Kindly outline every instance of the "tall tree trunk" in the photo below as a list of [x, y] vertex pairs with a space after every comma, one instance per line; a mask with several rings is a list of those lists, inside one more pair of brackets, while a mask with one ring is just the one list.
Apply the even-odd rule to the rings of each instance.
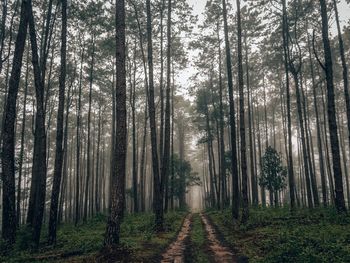
[[125, 196], [126, 159], [127, 151], [127, 124], [126, 95], [126, 50], [125, 35], [126, 31], [125, 24], [125, 0], [116, 0], [116, 77], [116, 126], [116, 135], [112, 173], [112, 184], [111, 211], [108, 220], [104, 243], [107, 248], [119, 244], [120, 225], [124, 214]]
[[140, 173], [140, 204], [141, 212], [145, 212], [145, 186], [146, 186], [145, 182], [146, 178], [145, 171], [146, 162], [145, 161], [146, 155], [147, 135], [147, 120], [148, 116], [147, 111], [148, 109], [147, 104], [147, 100], [146, 102], [145, 109], [143, 133], [142, 142], [141, 154]]
[[80, 173], [81, 167], [80, 163], [81, 151], [81, 147], [80, 143], [81, 137], [81, 114], [82, 86], [83, 72], [83, 68], [85, 48], [85, 43], [83, 43], [82, 46], [81, 56], [80, 75], [79, 85], [78, 92], [77, 111], [76, 132], [76, 166], [75, 173], [76, 171], [75, 190], [75, 225], [76, 227], [80, 220], [80, 204], [79, 200], [80, 192]]
[[20, 78], [21, 74], [22, 62], [26, 39], [29, 16], [29, 7], [32, 1], [28, 1], [22, 1], [19, 27], [16, 40], [11, 75], [9, 83], [9, 87], [5, 112], [4, 116], [2, 153], [2, 169], [3, 191], [2, 198], [3, 198], [2, 221], [2, 238], [11, 245], [15, 242], [16, 234], [16, 215], [15, 192], [15, 133], [16, 107]]
[[226, 184], [225, 185], [226, 177], [225, 150], [224, 135], [225, 137], [224, 130], [224, 119], [223, 98], [223, 91], [222, 70], [222, 54], [221, 50], [220, 31], [219, 20], [217, 23], [217, 31], [219, 59], [218, 64], [219, 62], [219, 101], [220, 99], [219, 110], [220, 114], [219, 121], [220, 139], [219, 146], [220, 144], [219, 150], [220, 148], [220, 160], [221, 194], [221, 198], [222, 206], [225, 207], [229, 204], [226, 203], [226, 190], [225, 192]]
[[136, 53], [137, 43], [135, 38], [135, 46], [133, 54], [133, 74], [131, 74], [132, 69], [131, 68], [131, 61], [130, 64], [129, 74], [130, 74], [129, 80], [130, 82], [130, 96], [132, 127], [132, 179], [133, 201], [133, 211], [137, 214], [139, 210], [138, 206], [138, 174], [137, 151], [137, 138], [136, 115], [136, 72], [137, 68], [136, 61]]
[[230, 118], [230, 124], [231, 128], [230, 130], [232, 154], [231, 158], [232, 180], [232, 215], [234, 220], [238, 220], [239, 216], [239, 206], [240, 202], [239, 197], [239, 180], [237, 151], [236, 136], [235, 111], [234, 99], [233, 92], [233, 82], [232, 69], [231, 52], [228, 33], [227, 10], [226, 4], [226, 0], [222, 0], [223, 11], [224, 25], [225, 40], [226, 52], [227, 72], [228, 82], [229, 98]]
[[89, 103], [88, 114], [87, 127], [88, 125], [87, 132], [87, 169], [85, 187], [84, 207], [83, 220], [86, 221], [88, 216], [88, 205], [93, 205], [89, 203], [88, 195], [89, 191], [89, 186], [91, 175], [91, 173], [93, 170], [91, 166], [91, 120], [92, 98], [92, 89], [94, 77], [93, 74], [94, 74], [95, 54], [95, 37], [96, 36], [92, 35], [92, 48], [91, 61], [89, 79]]
[[[35, 247], [39, 245], [41, 229], [45, 206], [46, 182], [46, 136], [45, 121], [44, 98], [44, 76], [41, 71], [39, 62], [37, 41], [34, 17], [31, 3], [30, 2], [29, 11], [29, 33], [31, 42], [32, 56], [32, 61], [34, 72], [34, 76], [36, 99], [36, 116], [35, 123], [34, 146], [32, 174], [32, 182], [30, 194], [28, 213], [27, 222], [32, 231], [32, 240]], [[46, 65], [46, 61], [42, 63], [42, 65]]]
[[302, 151], [304, 166], [304, 170], [306, 183], [307, 195], [309, 209], [313, 207], [313, 199], [311, 189], [311, 183], [309, 165], [309, 158], [305, 136], [304, 118], [303, 115], [301, 103], [301, 98], [298, 73], [295, 69], [293, 69], [292, 74], [294, 78], [295, 84], [296, 93], [297, 101], [298, 119], [299, 121], [300, 132], [302, 147]]
[[57, 117], [56, 140], [56, 153], [55, 162], [54, 175], [51, 198], [50, 216], [49, 225], [49, 235], [48, 240], [49, 244], [53, 244], [56, 242], [57, 228], [57, 224], [58, 204], [61, 182], [63, 163], [64, 150], [62, 146], [63, 145], [64, 111], [65, 96], [66, 66], [67, 35], [67, 0], [62, 0], [62, 21], [61, 44], [61, 63], [60, 67], [59, 90], [59, 103]]
[[[6, 66], [5, 79], [4, 84], [5, 82], [5, 89], [3, 99], [3, 114], [1, 121], [0, 138], [0, 142], [4, 141], [3, 140], [4, 122], [6, 112], [9, 83], [9, 78], [10, 66], [11, 64], [9, 58]], [[15, 17], [17, 16], [18, 8], [21, 1], [17, 0], [15, 3], [14, 10], [11, 19], [9, 27], [9, 36], [7, 52], [7, 57], [9, 57], [12, 51], [12, 47], [13, 31]], [[1, 69], [0, 72], [1, 74]]]
[[334, 89], [333, 70], [332, 53], [330, 45], [329, 36], [328, 30], [329, 30], [328, 18], [326, 0], [320, 0], [322, 23], [322, 35], [324, 47], [324, 52], [325, 64], [323, 67], [326, 75], [327, 89], [327, 103], [328, 121], [330, 134], [331, 148], [333, 163], [333, 169], [335, 184], [335, 204], [338, 212], [342, 212], [346, 211], [343, 189], [342, 173], [340, 155], [338, 132], [338, 129], [336, 119], [336, 115], [335, 100]]
[[164, 195], [165, 184], [166, 178], [169, 174], [170, 145], [171, 126], [170, 120], [171, 108], [170, 102], [171, 80], [171, 51], [172, 45], [171, 47], [172, 37], [171, 33], [172, 21], [172, 0], [168, 0], [168, 9], [167, 32], [167, 81], [166, 94], [165, 117], [164, 138], [164, 142], [163, 155], [161, 167], [161, 187], [162, 195]]
[[2, 1], [2, 12], [0, 27], [0, 74], [1, 74], [3, 67], [4, 60], [3, 57], [3, 50], [4, 52], [6, 34], [5, 34], [7, 14], [8, 12], [8, 2], [6, 1]]
[[[58, 220], [58, 224], [60, 224], [63, 218], [63, 206], [66, 205], [66, 209], [65, 209], [67, 212], [67, 207], [69, 198], [67, 198], [68, 196], [68, 171], [69, 167], [72, 167], [72, 159], [68, 160], [68, 138], [69, 134], [68, 132], [69, 120], [69, 116], [71, 104], [71, 95], [72, 81], [68, 89], [67, 100], [65, 112], [64, 138], [63, 147], [64, 159], [63, 161], [62, 176], [61, 191], [59, 205]], [[72, 149], [72, 147], [69, 148]]]
[[175, 111], [174, 112], [175, 107], [175, 103], [174, 88], [173, 88], [171, 92], [172, 101], [171, 106], [172, 107], [171, 114], [171, 120], [172, 118], [171, 125], [171, 170], [170, 189], [170, 205], [172, 210], [174, 210], [174, 179], [175, 175], [174, 158], [174, 137]]
[[283, 31], [282, 29], [283, 41], [284, 59], [284, 63], [286, 83], [286, 92], [287, 114], [288, 138], [288, 167], [289, 189], [290, 198], [291, 210], [295, 210], [295, 186], [294, 171], [293, 156], [292, 133], [291, 125], [292, 125], [291, 116], [291, 112], [290, 89], [289, 73], [288, 62], [288, 55], [289, 51], [288, 42], [288, 23], [286, 5], [286, 0], [282, 0], [283, 12], [282, 25]]
[[350, 148], [350, 96], [349, 91], [348, 70], [348, 66], [346, 62], [346, 59], [344, 47], [344, 43], [341, 30], [338, 11], [337, 2], [336, 0], [333, 0], [333, 4], [335, 15], [337, 28], [338, 36], [339, 48], [341, 60], [342, 68], [343, 69], [342, 73], [343, 79], [344, 93], [346, 108], [347, 122], [348, 136], [349, 150]]
[[[262, 171], [262, 147], [261, 140], [260, 123], [260, 114], [258, 110], [257, 111], [257, 118], [258, 116], [257, 125], [257, 130], [258, 148], [259, 162], [260, 174]], [[261, 186], [260, 191], [261, 189], [261, 193], [262, 205], [264, 207], [266, 207], [266, 196], [265, 187]], [[258, 109], [258, 106], [257, 107]]]
[[155, 113], [154, 90], [154, 85], [153, 62], [153, 54], [152, 31], [152, 26], [151, 7], [150, 0], [146, 0], [147, 12], [147, 27], [148, 49], [149, 78], [149, 91], [148, 100], [150, 124], [151, 137], [152, 153], [153, 175], [154, 179], [153, 180], [154, 185], [153, 190], [154, 195], [153, 198], [153, 206], [155, 214], [155, 225], [157, 230], [161, 231], [163, 228], [163, 194], [161, 185], [161, 181], [159, 167], [159, 163], [157, 143], [157, 139], [156, 122]]
[[101, 121], [103, 127], [103, 121], [101, 117], [101, 111], [102, 111], [101, 107], [101, 103], [99, 104], [98, 121], [98, 133], [97, 137], [96, 160], [95, 180], [95, 188], [94, 201], [96, 212], [97, 214], [101, 212], [100, 199], [101, 201], [100, 190], [100, 168], [101, 164], [100, 159], [101, 159], [100, 155], [101, 149], [100, 150], [101, 139]]
[[18, 174], [19, 172], [18, 180], [17, 193], [17, 197], [16, 204], [17, 202], [17, 207], [16, 211], [17, 211], [16, 217], [17, 221], [17, 227], [21, 226], [20, 225], [21, 219], [21, 193], [23, 165], [24, 153], [24, 141], [25, 137], [26, 121], [26, 110], [27, 102], [28, 88], [29, 82], [28, 84], [29, 72], [29, 46], [28, 49], [27, 55], [26, 70], [25, 82], [24, 95], [24, 100], [23, 107], [22, 120], [21, 141], [21, 145], [19, 159], [19, 163]]
[[303, 112], [305, 120], [305, 136], [307, 149], [308, 159], [308, 163], [310, 179], [313, 197], [314, 204], [315, 208], [319, 206], [319, 198], [318, 193], [317, 182], [315, 173], [313, 160], [314, 156], [312, 139], [310, 133], [309, 134], [310, 128], [308, 118], [309, 108], [308, 110], [307, 99], [307, 95], [306, 98], [303, 89], [302, 79], [302, 75], [300, 73], [300, 86], [303, 109]]
[[258, 195], [257, 180], [255, 171], [254, 160], [254, 149], [255, 143], [253, 143], [253, 139], [252, 122], [253, 122], [252, 113], [251, 93], [250, 86], [249, 66], [248, 53], [247, 35], [245, 33], [245, 38], [244, 42], [245, 46], [245, 55], [246, 73], [248, 104], [248, 116], [249, 138], [249, 143], [250, 165], [251, 181], [252, 189], [252, 202], [254, 206], [258, 206]]
[[308, 48], [310, 64], [310, 68], [312, 80], [312, 84], [313, 98], [315, 113], [316, 122], [317, 140], [318, 153], [319, 161], [319, 165], [321, 180], [323, 204], [326, 208], [327, 204], [327, 193], [326, 176], [325, 172], [324, 155], [322, 143], [321, 130], [320, 126], [319, 111], [319, 107], [317, 99], [316, 85], [315, 80], [314, 66], [312, 58], [311, 47], [311, 43], [309, 33], [308, 35]]
[[164, 18], [165, 0], [162, 0], [160, 10], [160, 31], [161, 29], [160, 36], [160, 59], [161, 63], [160, 68], [160, 82], [159, 86], [160, 90], [160, 127], [159, 132], [160, 136], [159, 145], [159, 152], [160, 156], [163, 156], [164, 144], [165, 143], [164, 138], [164, 85], [164, 43], [164, 37], [163, 22]]
[[238, 47], [238, 79], [239, 91], [240, 113], [240, 133], [241, 143], [240, 147], [241, 151], [241, 161], [242, 183], [242, 204], [243, 208], [242, 215], [242, 222], [245, 223], [247, 222], [249, 215], [248, 185], [247, 163], [246, 154], [246, 138], [245, 123], [244, 88], [244, 79], [242, 51], [242, 28], [241, 13], [240, 0], [236, 0], [237, 8], [237, 25]]

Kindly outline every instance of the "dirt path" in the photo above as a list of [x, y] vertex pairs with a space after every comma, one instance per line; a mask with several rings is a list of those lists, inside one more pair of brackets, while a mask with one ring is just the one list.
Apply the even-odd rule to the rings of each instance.
[[172, 243], [164, 254], [162, 254], [162, 258], [161, 263], [184, 263], [185, 261], [185, 252], [187, 248], [187, 243], [186, 245], [191, 230], [191, 226], [192, 214], [189, 214], [185, 219], [180, 232], [179, 233], [176, 240]]
[[[199, 235], [202, 236], [202, 242], [203, 246], [196, 248], [198, 253], [201, 252], [201, 256], [204, 256], [208, 259], [204, 262], [227, 263], [234, 263], [238, 262], [236, 257], [229, 247], [225, 246], [219, 239], [215, 229], [206, 215], [200, 214], [200, 219], [198, 218], [197, 220], [202, 220], [203, 230]], [[181, 230], [178, 235], [177, 238], [168, 248], [162, 255], [161, 263], [182, 263], [189, 262], [193, 257], [198, 256], [194, 251], [194, 246], [199, 245], [191, 242], [192, 238], [199, 234], [192, 233], [192, 225], [193, 219], [196, 219], [196, 216], [189, 214], [184, 220]]]
[[221, 263], [235, 263], [238, 261], [237, 260], [230, 248], [227, 247], [222, 244], [219, 240], [216, 232], [215, 229], [210, 222], [206, 216], [202, 214], [200, 214], [202, 221], [204, 225], [207, 236], [208, 247], [210, 251], [209, 251], [212, 255], [214, 262]]

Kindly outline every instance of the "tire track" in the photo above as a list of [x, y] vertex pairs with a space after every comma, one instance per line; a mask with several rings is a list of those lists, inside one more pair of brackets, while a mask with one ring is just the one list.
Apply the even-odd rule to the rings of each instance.
[[207, 217], [205, 215], [201, 214], [200, 214], [202, 221], [204, 225], [205, 229], [207, 235], [208, 247], [209, 250], [212, 255], [214, 262], [221, 263], [234, 263], [238, 262], [236, 257], [232, 251], [231, 250], [231, 249], [223, 245], [219, 240], [216, 233], [215, 229], [209, 221]]
[[162, 254], [162, 258], [161, 263], [184, 263], [185, 261], [185, 252], [187, 248], [187, 240], [188, 240], [191, 229], [192, 214], [189, 214], [185, 219], [180, 232], [177, 237], [177, 238], [168, 248], [166, 252]]

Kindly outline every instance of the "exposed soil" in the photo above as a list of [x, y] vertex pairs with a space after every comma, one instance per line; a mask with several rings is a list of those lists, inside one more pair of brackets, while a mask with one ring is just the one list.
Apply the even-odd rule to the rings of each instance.
[[186, 250], [188, 249], [187, 245], [191, 227], [192, 214], [189, 214], [185, 219], [181, 229], [178, 235], [176, 240], [171, 244], [170, 245], [166, 251], [162, 254], [162, 258], [161, 263], [182, 263], [186, 262], [185, 260]]
[[231, 249], [223, 244], [219, 239], [218, 235], [214, 227], [206, 216], [202, 214], [200, 214], [206, 233], [207, 238], [208, 242], [208, 248], [213, 260], [213, 262], [222, 263], [234, 263], [238, 262], [238, 261]]

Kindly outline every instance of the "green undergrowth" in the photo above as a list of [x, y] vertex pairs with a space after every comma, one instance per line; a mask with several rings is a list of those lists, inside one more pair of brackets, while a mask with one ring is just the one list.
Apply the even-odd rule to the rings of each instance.
[[288, 208], [252, 208], [250, 211], [250, 217], [247, 225], [234, 226], [231, 220], [231, 210], [226, 210], [221, 212], [215, 211], [209, 211], [208, 214], [215, 224], [216, 224], [228, 243], [237, 250], [239, 255], [244, 255], [248, 257], [250, 262], [346, 262], [350, 262], [350, 215], [338, 215], [333, 208], [325, 209], [321, 208], [312, 210], [304, 209], [298, 210], [291, 214]]
[[206, 243], [206, 239], [204, 227], [202, 226], [202, 222], [200, 217], [198, 214], [194, 214], [193, 217], [192, 227], [190, 235], [190, 244], [191, 252], [190, 250], [192, 262], [198, 262], [205, 263], [210, 262], [208, 258]]
[[[26, 248], [26, 242], [28, 235], [24, 230], [20, 230], [17, 237], [17, 241], [14, 249], [11, 253], [5, 257], [0, 257], [0, 262], [12, 263], [13, 262], [94, 262], [97, 254], [101, 251], [106, 225], [106, 216], [102, 215], [98, 215], [87, 222], [81, 224], [76, 227], [72, 224], [64, 224], [59, 228], [56, 247], [48, 246], [43, 242], [46, 241], [46, 229], [43, 229], [42, 243], [39, 250], [34, 253]], [[178, 211], [165, 214], [165, 231], [157, 234], [154, 230], [154, 215], [150, 213], [130, 215], [126, 215], [121, 227], [121, 242], [123, 249], [132, 255], [132, 257], [138, 261], [145, 261], [149, 262], [154, 258], [159, 255], [176, 236], [182, 224], [186, 212]]]

